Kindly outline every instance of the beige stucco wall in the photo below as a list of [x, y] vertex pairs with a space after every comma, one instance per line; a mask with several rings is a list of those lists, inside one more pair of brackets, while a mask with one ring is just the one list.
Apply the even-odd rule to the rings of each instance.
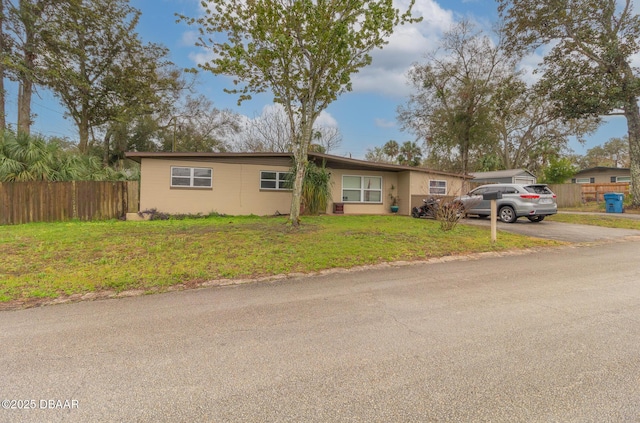
[[331, 169], [332, 189], [332, 202], [329, 206], [328, 213], [333, 212], [333, 202], [342, 202], [342, 175], [365, 176], [381, 176], [383, 183], [382, 204], [370, 204], [345, 202], [344, 210], [345, 214], [390, 214], [391, 201], [389, 196], [392, 184], [395, 188], [395, 195], [399, 197], [399, 209], [398, 214], [410, 215], [411, 208], [421, 203], [421, 199], [429, 196], [429, 180], [445, 180], [447, 184], [447, 196], [457, 196], [462, 194], [462, 178], [458, 177], [412, 171], [393, 172], [373, 171], [335, 170]]
[[[288, 214], [291, 201], [291, 193], [286, 191], [278, 191], [260, 190], [260, 171], [287, 171], [289, 167], [260, 164], [216, 163], [201, 161], [164, 160], [143, 158], [141, 164], [140, 207], [141, 211], [155, 208], [159, 211], [169, 213], [198, 213], [207, 214], [211, 212], [234, 215], [272, 215], [276, 213]], [[171, 166], [213, 168], [212, 189], [182, 188], [171, 188]]]
[[[155, 209], [161, 212], [175, 214], [180, 213], [207, 214], [213, 212], [232, 215], [260, 215], [289, 214], [292, 193], [285, 191], [260, 190], [260, 171], [289, 171], [289, 166], [286, 162], [259, 161], [243, 160], [234, 162], [222, 160], [190, 160], [141, 158], [140, 211]], [[395, 187], [394, 194], [400, 198], [398, 214], [409, 215], [419, 196], [428, 196], [429, 180], [447, 180], [448, 195], [459, 195], [461, 191], [462, 178], [406, 170], [398, 172], [370, 170], [349, 170], [328, 168], [331, 175], [331, 198], [326, 211], [332, 215], [335, 203], [344, 203], [344, 214], [390, 214], [390, 198], [391, 186]], [[355, 203], [342, 201], [342, 179], [343, 175], [360, 176], [382, 176], [382, 203]], [[171, 188], [171, 170], [172, 166], [212, 168], [213, 176], [211, 189], [185, 188]]]
[[463, 194], [462, 178], [453, 176], [434, 174], [416, 172], [412, 172], [411, 183], [411, 190], [413, 195], [429, 195], [429, 184], [431, 180], [446, 181], [447, 183], [447, 196], [457, 196]]
[[[409, 214], [408, 202], [403, 201], [402, 192], [398, 190], [398, 173], [393, 172], [335, 169], [329, 169], [331, 176], [331, 200], [327, 212], [332, 214], [333, 210], [333, 203], [344, 203], [344, 214], [382, 214], [391, 213], [390, 209], [391, 201], [389, 195], [392, 184], [395, 188], [395, 195], [400, 197], [399, 207], [400, 205], [399, 214]], [[342, 199], [342, 177], [346, 175], [349, 176], [369, 176], [382, 177], [382, 203], [362, 203], [344, 202]]]
[[[574, 176], [573, 179], [577, 178], [579, 179], [584, 178], [595, 178], [594, 183], [602, 184], [606, 184], [611, 183], [611, 177], [615, 176], [619, 177], [623, 176], [628, 177], [630, 176], [630, 169], [619, 169], [611, 168], [609, 169], [597, 169]], [[571, 183], [572, 179], [568, 179], [566, 183]]]

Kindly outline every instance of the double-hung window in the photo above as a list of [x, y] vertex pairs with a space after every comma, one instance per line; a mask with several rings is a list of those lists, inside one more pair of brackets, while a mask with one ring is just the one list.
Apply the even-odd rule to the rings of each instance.
[[429, 194], [432, 195], [446, 195], [447, 193], [447, 181], [443, 180], [430, 180], [429, 183]]
[[212, 168], [180, 167], [171, 167], [171, 187], [190, 188], [212, 188]]
[[291, 179], [290, 172], [278, 171], [260, 171], [260, 189], [265, 190], [291, 190]]
[[342, 181], [342, 197], [344, 202], [382, 203], [382, 177], [360, 176], [350, 176], [344, 175]]
[[631, 181], [631, 177], [629, 176], [615, 176], [611, 177], [611, 182], [614, 183], [630, 183]]
[[595, 178], [591, 178], [585, 177], [587, 178], [575, 178], [573, 179], [574, 183], [582, 184], [595, 183]]

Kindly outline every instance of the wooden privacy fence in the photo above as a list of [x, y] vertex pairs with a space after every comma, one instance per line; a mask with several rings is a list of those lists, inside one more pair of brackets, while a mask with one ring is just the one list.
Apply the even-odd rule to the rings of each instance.
[[630, 183], [595, 183], [593, 184], [580, 184], [582, 191], [582, 202], [596, 201], [597, 202], [604, 201], [604, 194], [609, 193], [621, 193], [625, 195], [625, 199], [629, 197], [629, 193]]
[[582, 192], [580, 184], [548, 184], [549, 188], [557, 195], [557, 203], [559, 208], [568, 207], [579, 207], [582, 203]]
[[20, 182], [0, 183], [0, 224], [18, 224], [34, 222], [45, 222], [62, 221], [77, 219], [86, 221], [119, 218], [123, 216], [128, 212], [137, 212], [139, 200], [139, 185], [137, 181], [113, 182], [79, 181], [69, 182], [35, 182]]
[[629, 195], [629, 183], [615, 183], [574, 184], [550, 184], [549, 187], [557, 196], [558, 207], [576, 207], [588, 202], [596, 201], [597, 202], [604, 201], [604, 194], [609, 193], [621, 193], [628, 197]]

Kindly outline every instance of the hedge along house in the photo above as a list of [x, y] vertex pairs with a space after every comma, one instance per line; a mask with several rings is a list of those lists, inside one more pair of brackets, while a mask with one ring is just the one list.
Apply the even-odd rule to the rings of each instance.
[[[213, 212], [231, 215], [266, 215], [289, 214], [292, 194], [285, 181], [293, 163], [291, 153], [172, 153], [128, 152], [125, 156], [141, 164], [140, 198], [140, 211], [155, 209], [160, 212], [175, 214], [208, 214]], [[309, 153], [309, 160], [320, 166], [324, 164], [330, 174], [331, 196], [326, 212], [338, 214], [390, 214], [391, 194], [398, 197], [399, 214], [410, 215], [411, 208], [427, 196], [453, 196], [462, 194], [463, 183], [472, 177], [420, 168], [371, 162], [317, 153]]]

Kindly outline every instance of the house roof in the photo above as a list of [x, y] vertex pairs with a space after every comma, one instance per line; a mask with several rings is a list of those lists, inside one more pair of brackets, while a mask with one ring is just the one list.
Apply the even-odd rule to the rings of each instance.
[[[327, 167], [335, 169], [372, 170], [396, 172], [411, 171], [457, 177], [468, 179], [473, 179], [473, 176], [439, 171], [421, 167], [415, 167], [384, 163], [379, 163], [319, 153], [308, 153], [309, 160], [319, 164], [324, 161]], [[264, 152], [242, 153], [181, 152], [126, 152], [124, 156], [139, 163], [143, 158], [164, 159], [223, 159], [246, 158], [292, 158], [292, 153]]]
[[470, 173], [473, 177], [477, 179], [482, 178], [482, 179], [495, 178], [501, 178], [519, 176], [523, 174], [527, 174], [535, 178], [535, 175], [529, 171], [525, 169], [509, 169], [507, 170], [494, 171], [486, 172], [478, 172]]
[[621, 171], [625, 172], [631, 170], [628, 168], [608, 167], [602, 166], [596, 166], [598, 167], [594, 167], [581, 170], [575, 174], [578, 175], [588, 173], [598, 172], [615, 171]]

